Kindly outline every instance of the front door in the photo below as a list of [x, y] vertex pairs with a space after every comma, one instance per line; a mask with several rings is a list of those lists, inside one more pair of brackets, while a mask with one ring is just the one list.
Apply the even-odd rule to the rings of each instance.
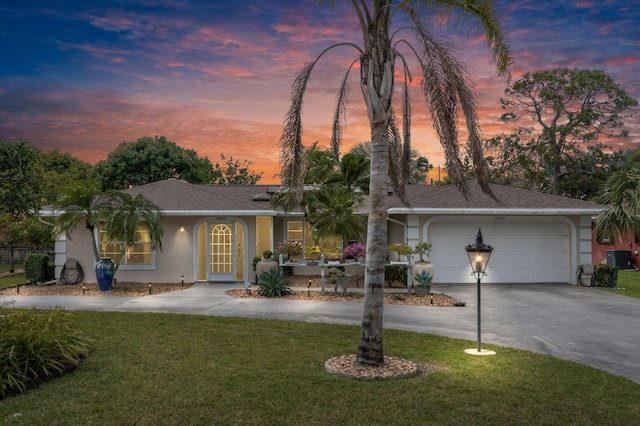
[[234, 225], [230, 223], [211, 223], [208, 230], [207, 241], [208, 270], [207, 277], [208, 281], [235, 281], [235, 235], [233, 231]]

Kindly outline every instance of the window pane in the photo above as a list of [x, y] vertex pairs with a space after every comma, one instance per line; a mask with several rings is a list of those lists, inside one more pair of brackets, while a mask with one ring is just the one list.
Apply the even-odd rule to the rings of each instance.
[[138, 242], [130, 246], [127, 255], [127, 264], [151, 264], [151, 247], [150, 243]]
[[303, 221], [287, 221], [287, 241], [303, 241]]
[[[147, 229], [139, 228], [136, 232], [136, 242], [127, 248], [127, 253], [122, 262], [123, 265], [152, 265], [152, 253], [150, 239], [150, 234]], [[117, 241], [111, 241], [107, 239], [103, 224], [99, 228], [100, 252], [100, 256], [110, 258], [115, 261], [118, 259], [124, 248], [124, 243]]]

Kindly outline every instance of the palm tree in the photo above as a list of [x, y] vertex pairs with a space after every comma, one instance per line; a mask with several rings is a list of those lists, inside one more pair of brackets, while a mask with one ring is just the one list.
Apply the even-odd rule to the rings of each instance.
[[[491, 193], [488, 181], [488, 169], [484, 160], [474, 97], [466, 82], [466, 69], [451, 55], [449, 47], [433, 35], [429, 26], [420, 15], [419, 6], [430, 7], [446, 18], [453, 12], [460, 13], [462, 19], [476, 18], [482, 27], [500, 75], [507, 76], [510, 60], [507, 42], [493, 13], [491, 0], [350, 0], [359, 22], [363, 41], [362, 47], [352, 42], [339, 43], [327, 48], [313, 61], [304, 65], [296, 75], [292, 87], [291, 103], [280, 140], [282, 170], [281, 174], [283, 192], [301, 202], [305, 171], [301, 116], [303, 99], [312, 70], [318, 61], [330, 50], [339, 47], [352, 47], [358, 56], [348, 68], [339, 91], [333, 127], [332, 146], [334, 157], [338, 158], [342, 131], [341, 124], [345, 109], [349, 73], [358, 63], [360, 75], [360, 88], [366, 104], [370, 125], [371, 157], [368, 228], [366, 249], [365, 299], [357, 358], [358, 364], [379, 365], [384, 363], [382, 336], [384, 267], [387, 243], [387, 185], [390, 180], [397, 195], [404, 200], [404, 184], [409, 178], [408, 158], [410, 151], [410, 117], [409, 84], [412, 78], [406, 59], [400, 49], [405, 48], [416, 56], [422, 80], [421, 88], [445, 153], [446, 166], [449, 174], [465, 194], [464, 169], [460, 157], [457, 127], [459, 109], [466, 120], [468, 136], [468, 151], [472, 157], [477, 178], [485, 192]], [[403, 78], [402, 97], [402, 133], [396, 122], [393, 106], [396, 61], [400, 63]], [[417, 48], [401, 36], [411, 30], [417, 41]], [[402, 20], [402, 27], [393, 27], [394, 18], [403, 15], [409, 20]]]
[[330, 236], [339, 236], [343, 241], [361, 238], [364, 233], [366, 221], [363, 216], [354, 214], [354, 210], [357, 206], [359, 198], [346, 188], [338, 185], [329, 185], [313, 190], [306, 191], [304, 197], [305, 216], [311, 225], [312, 235], [316, 243]]
[[100, 258], [95, 230], [106, 216], [110, 210], [112, 206], [109, 195], [103, 194], [98, 185], [92, 181], [80, 181], [69, 186], [61, 190], [61, 196], [58, 201], [54, 203], [54, 207], [58, 210], [63, 210], [62, 214], [56, 218], [56, 234], [66, 234], [71, 240], [71, 231], [76, 228], [79, 224], [83, 224], [90, 233], [92, 240], [92, 245], [95, 262], [98, 262]]
[[619, 238], [633, 231], [640, 232], [640, 168], [634, 168], [620, 170], [611, 175], [603, 186], [600, 192], [593, 200], [597, 202], [609, 205], [609, 209], [603, 211], [599, 213], [594, 224], [594, 229], [599, 240], [606, 238], [612, 240], [617, 237]]
[[127, 193], [121, 192], [112, 193], [113, 209], [106, 219], [105, 226], [106, 235], [109, 240], [122, 243], [122, 250], [115, 262], [114, 276], [117, 271], [129, 247], [138, 242], [137, 234], [139, 230], [144, 230], [148, 232], [149, 236], [149, 242], [151, 250], [162, 249], [161, 239], [163, 234], [163, 229], [160, 223], [160, 215], [159, 208], [148, 200], [141, 194], [134, 197]]
[[[418, 151], [411, 148], [409, 156], [409, 180], [404, 183], [413, 184], [425, 183], [427, 174], [433, 167], [429, 162], [427, 158], [420, 155]], [[350, 149], [349, 153], [369, 159], [371, 152], [371, 141], [363, 141], [356, 144]]]
[[367, 194], [369, 189], [369, 177], [370, 161], [368, 158], [350, 153], [346, 153], [340, 160], [339, 171], [332, 174], [325, 180], [324, 185], [339, 185], [355, 195], [358, 191], [363, 194]]

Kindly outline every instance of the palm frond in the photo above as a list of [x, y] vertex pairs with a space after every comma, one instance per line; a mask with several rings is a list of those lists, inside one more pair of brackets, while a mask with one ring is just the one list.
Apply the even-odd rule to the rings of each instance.
[[305, 150], [302, 144], [302, 121], [301, 116], [304, 97], [311, 73], [315, 65], [328, 51], [341, 46], [350, 46], [354, 48], [362, 55], [362, 50], [355, 44], [348, 42], [334, 44], [327, 48], [313, 61], [305, 64], [297, 73], [292, 84], [291, 101], [290, 107], [286, 115], [282, 133], [279, 142], [282, 148], [280, 162], [282, 166], [280, 174], [283, 191], [289, 193], [297, 203], [301, 203], [304, 186], [305, 168]]
[[290, 108], [286, 116], [282, 134], [280, 138], [282, 171], [281, 172], [282, 186], [285, 192], [290, 192], [296, 200], [301, 201], [304, 181], [305, 150], [302, 144], [302, 119], [301, 119], [303, 99], [310, 76], [316, 61], [305, 64], [297, 73], [292, 84], [291, 103]]
[[[458, 15], [457, 22], [463, 24], [467, 24], [471, 18], [475, 18], [482, 28], [487, 46], [492, 51], [492, 59], [496, 66], [496, 71], [498, 75], [509, 80], [511, 79], [510, 72], [510, 68], [514, 61], [510, 54], [509, 42], [505, 32], [501, 29], [498, 17], [493, 8], [493, 0], [422, 0], [417, 2], [422, 5], [438, 8], [442, 13], [442, 18], [445, 19], [452, 15], [454, 11], [463, 13]], [[476, 33], [480, 33], [479, 29]]]
[[344, 125], [346, 114], [346, 106], [348, 101], [349, 85], [349, 78], [350, 72], [354, 65], [360, 59], [355, 59], [348, 68], [343, 78], [338, 95], [336, 108], [333, 121], [331, 144], [331, 151], [337, 164], [340, 160], [340, 147], [342, 139], [342, 128]]
[[[474, 120], [474, 115], [469, 109], [476, 110], [472, 95], [469, 100], [470, 91], [466, 86], [465, 79], [467, 75], [465, 67], [452, 57], [447, 46], [431, 34], [415, 9], [406, 7], [406, 12], [410, 16], [420, 47], [420, 66], [422, 73], [422, 89], [433, 120], [433, 124], [445, 153], [445, 163], [448, 175], [466, 197], [469, 192], [464, 181], [465, 169], [460, 157], [460, 152], [457, 127], [458, 123], [458, 106], [460, 101], [459, 94], [465, 96], [465, 103], [464, 107], [465, 117]], [[477, 121], [470, 124], [473, 129], [477, 129]], [[486, 183], [480, 185], [485, 189], [490, 189]]]
[[612, 240], [616, 237], [620, 237], [632, 231], [636, 232], [640, 231], [640, 169], [636, 168], [624, 169], [616, 172], [609, 177], [600, 192], [594, 197], [594, 201], [609, 205], [610, 208], [599, 213], [594, 224], [594, 229], [600, 238], [608, 238]]
[[403, 126], [403, 145], [402, 168], [402, 176], [403, 184], [408, 183], [411, 175], [410, 165], [411, 161], [411, 109], [409, 91], [408, 75], [405, 72], [405, 76], [403, 88], [403, 108], [402, 112]]
[[388, 174], [389, 180], [394, 191], [394, 192], [404, 204], [408, 204], [405, 194], [405, 183], [403, 179], [403, 144], [401, 139], [400, 132], [395, 121], [395, 116], [392, 109], [390, 116], [388, 127]]

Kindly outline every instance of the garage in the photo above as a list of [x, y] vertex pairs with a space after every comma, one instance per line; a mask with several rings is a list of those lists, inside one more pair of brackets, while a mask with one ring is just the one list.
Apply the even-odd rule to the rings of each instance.
[[494, 247], [483, 283], [509, 283], [572, 282], [572, 273], [571, 254], [572, 228], [569, 221], [560, 217], [512, 216], [459, 216], [454, 218], [445, 216], [437, 216], [425, 221], [423, 235], [434, 245], [430, 258], [436, 269], [435, 283], [472, 283], [476, 281], [471, 275], [469, 261], [464, 247], [474, 242], [480, 226], [485, 243]]

